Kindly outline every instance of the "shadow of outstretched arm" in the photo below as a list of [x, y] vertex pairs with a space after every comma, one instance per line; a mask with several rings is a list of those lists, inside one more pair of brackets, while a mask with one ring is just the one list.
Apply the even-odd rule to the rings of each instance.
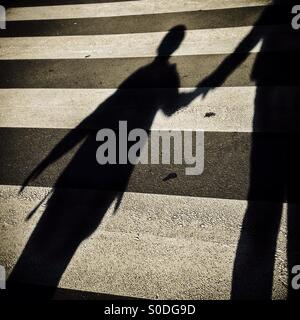
[[181, 95], [180, 103], [183, 107], [187, 105], [194, 99], [198, 96], [201, 96], [203, 100], [209, 92], [214, 89], [222, 85], [229, 76], [233, 72], [245, 61], [250, 54], [252, 49], [255, 47], [264, 36], [264, 28], [258, 26], [262, 24], [268, 13], [262, 14], [262, 16], [244, 39], [240, 43], [236, 48], [234, 52], [230, 54], [227, 58], [223, 60], [221, 64], [209, 75], [205, 78], [199, 82], [196, 88], [193, 92]]
[[49, 166], [55, 162], [63, 156], [78, 144], [82, 140], [83, 140], [87, 133], [86, 129], [91, 121], [92, 114], [85, 119], [74, 129], [69, 132], [53, 149], [35, 168], [25, 180], [19, 192], [20, 194], [24, 189], [30, 182], [34, 180]]
[[229, 76], [233, 72], [245, 61], [250, 54], [252, 49], [255, 47], [264, 36], [264, 29], [256, 25], [255, 25], [245, 38], [244, 38], [236, 48], [234, 52], [227, 57], [213, 72], [199, 83], [198, 86], [199, 87], [207, 88], [202, 95], [204, 99], [208, 92], [222, 85]]
[[262, 31], [263, 29], [254, 26], [251, 31], [241, 42], [236, 48], [234, 52], [227, 57], [210, 75], [200, 81], [197, 85], [194, 91], [187, 93], [181, 93], [179, 96], [179, 109], [183, 108], [187, 106], [196, 98], [200, 96], [203, 100], [209, 92], [214, 89], [222, 85], [225, 81], [230, 75], [236, 69], [243, 63], [249, 55], [251, 51], [257, 44], [263, 36]]

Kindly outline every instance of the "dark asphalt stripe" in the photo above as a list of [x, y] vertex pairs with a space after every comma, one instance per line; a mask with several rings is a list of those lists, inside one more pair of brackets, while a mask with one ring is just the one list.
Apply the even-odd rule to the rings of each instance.
[[[128, 77], [138, 69], [152, 62], [152, 58], [123, 58], [121, 59], [93, 59], [29, 60], [0, 60], [0, 88], [116, 88]], [[230, 70], [237, 61], [242, 60], [243, 54], [232, 55], [225, 67], [206, 82], [205, 86], [255, 86], [255, 81], [251, 80], [251, 76], [261, 85], [296, 85], [300, 83], [299, 52], [287, 53], [266, 53], [252, 54], [237, 68], [230, 75]], [[211, 74], [228, 55], [220, 55], [179, 56], [171, 58], [171, 62], [176, 63], [182, 87], [192, 87], [197, 86], [200, 80]], [[153, 79], [143, 79], [139, 78], [139, 84], [132, 80], [130, 86], [136, 88], [153, 88], [154, 84], [158, 88], [172, 87], [174, 82], [170, 83], [159, 79], [153, 84]], [[254, 74], [252, 70], [255, 61], [255, 67]], [[223, 77], [227, 79], [222, 83]], [[159, 68], [154, 72], [160, 72]], [[161, 69], [161, 74], [165, 71]]]
[[[0, 37], [41, 36], [85, 35], [117, 34], [140, 33], [166, 31], [179, 24], [184, 24], [188, 30], [197, 29], [218, 28], [248, 26], [254, 25], [262, 13], [266, 8], [259, 6], [258, 7], [240, 8], [204, 11], [198, 11], [157, 14], [95, 18], [68, 19], [48, 20], [16, 21], [8, 21], [6, 30], [0, 30]], [[290, 25], [290, 15], [287, 20], [286, 17], [277, 7], [270, 9], [269, 15], [258, 24], [263, 25], [271, 25], [286, 24]]]
[[43, 6], [64, 5], [81, 4], [102, 3], [118, 2], [133, 1], [139, 1], [137, 0], [5, 0], [0, 2], [7, 7], [22, 7]]
[[[282, 149], [287, 147], [283, 135], [260, 133], [254, 133], [205, 132], [205, 168], [203, 174], [198, 176], [185, 176], [185, 165], [136, 165], [127, 187], [126, 180], [121, 178], [127, 166], [107, 166], [104, 170], [95, 160], [96, 149], [101, 144], [95, 141], [89, 151], [89, 160], [80, 161], [79, 166], [65, 172], [65, 178], [60, 180], [60, 187], [99, 189], [105, 189], [146, 193], [221, 198], [225, 199], [282, 200], [281, 192], [285, 173], [289, 169], [294, 179], [297, 191], [299, 164], [294, 142], [300, 139], [289, 140], [289, 149]], [[51, 129], [0, 128], [0, 148], [1, 152], [0, 167], [0, 184], [9, 185], [21, 185], [32, 171], [70, 130]], [[68, 162], [78, 151], [77, 147], [44, 171], [36, 180], [32, 181], [29, 185], [48, 187], [54, 186], [56, 180], [62, 173]], [[253, 186], [252, 193], [248, 195], [250, 168], [252, 168], [252, 180]], [[250, 166], [251, 143], [255, 152]], [[290, 154], [290, 163], [285, 158], [286, 154]], [[172, 176], [172, 179], [165, 178]], [[296, 200], [298, 195], [296, 191]]]

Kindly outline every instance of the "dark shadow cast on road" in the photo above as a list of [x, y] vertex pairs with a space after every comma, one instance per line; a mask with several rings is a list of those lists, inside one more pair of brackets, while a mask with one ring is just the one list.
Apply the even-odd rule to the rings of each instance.
[[[24, 187], [43, 172], [48, 167], [76, 146], [80, 146], [68, 165], [60, 175], [55, 184], [46, 208], [27, 243], [9, 278], [8, 287], [13, 288], [18, 283], [22, 282], [57, 287], [61, 277], [80, 244], [96, 230], [109, 207], [115, 203], [116, 210], [126, 188], [131, 174], [134, 168], [133, 164], [109, 164], [99, 165], [96, 161], [96, 151], [100, 143], [96, 141], [96, 134], [99, 129], [105, 128], [114, 130], [118, 139], [118, 131], [119, 121], [127, 121], [127, 132], [139, 127], [149, 132], [155, 116], [158, 110], [162, 110], [165, 115], [170, 116], [178, 109], [187, 105], [197, 96], [204, 92], [205, 88], [197, 88], [191, 93], [179, 94], [180, 81], [176, 66], [170, 63], [169, 59], [174, 51], [179, 47], [185, 35], [185, 26], [179, 25], [170, 30], [162, 41], [157, 50], [158, 54], [151, 63], [139, 69], [127, 78], [110, 97], [59, 142], [43, 161], [36, 167], [24, 183]], [[53, 290], [48, 290], [41, 296], [37, 293], [37, 298], [52, 297]], [[87, 185], [91, 190], [85, 193], [80, 189]], [[18, 291], [22, 298], [27, 297], [26, 292]], [[65, 188], [74, 188], [71, 191]], [[102, 190], [103, 192], [91, 191]]]
[[[250, 77], [256, 84], [256, 91], [250, 163], [250, 177], [248, 197], [248, 205], [244, 218], [234, 264], [231, 295], [233, 299], [271, 299], [273, 282], [276, 247], [284, 203], [288, 205], [287, 235], [288, 284], [288, 299], [299, 298], [299, 291], [293, 290], [290, 284], [292, 277], [291, 270], [294, 265], [300, 264], [300, 195], [299, 191], [300, 175], [300, 158], [298, 149], [300, 133], [300, 91], [299, 87], [300, 61], [299, 57], [300, 45], [300, 32], [295, 30], [291, 26], [293, 1], [275, 1], [271, 6], [267, 7], [247, 36], [240, 43], [233, 54], [229, 55], [218, 67], [215, 71], [206, 78], [202, 84], [214, 88], [222, 85], [229, 75], [248, 58], [256, 45], [261, 44], [260, 50], [256, 56]], [[277, 27], [266, 27], [275, 23]]]
[[[293, 30], [290, 25], [292, 1], [284, 1], [284, 6], [277, 7], [279, 1], [274, 0], [274, 6], [267, 7], [248, 35], [240, 43], [233, 54], [229, 55], [207, 78], [200, 82], [198, 88], [190, 94], [179, 94], [180, 80], [175, 66], [169, 62], [170, 55], [179, 47], [184, 37], [185, 29], [182, 25], [173, 28], [164, 39], [158, 49], [158, 55], [153, 62], [139, 69], [122, 83], [116, 92], [97, 108], [95, 112], [85, 119], [60, 142], [34, 171], [24, 184], [24, 186], [39, 175], [49, 166], [81, 142], [80, 147], [66, 168], [59, 176], [46, 209], [31, 236], [9, 279], [9, 283], [25, 282], [50, 285], [56, 287], [79, 245], [95, 231], [109, 207], [115, 202], [117, 207], [126, 188], [134, 166], [130, 164], [99, 165], [94, 158], [99, 143], [95, 139], [96, 131], [103, 127], [117, 130], [119, 120], [127, 121], [129, 131], [135, 128], [141, 128], [149, 131], [157, 111], [161, 110], [169, 116], [201, 94], [205, 97], [208, 88], [213, 89], [222, 85], [226, 80], [251, 54], [251, 50], [260, 43], [260, 50], [256, 55], [251, 74], [251, 78], [257, 86], [256, 91], [250, 163], [250, 182], [248, 196], [248, 205], [243, 222], [234, 264], [231, 295], [233, 299], [271, 299], [276, 247], [284, 201], [288, 204], [288, 246], [287, 250], [289, 278], [288, 298], [299, 298], [299, 292], [291, 288], [291, 270], [294, 265], [300, 265], [300, 206], [299, 202], [300, 160], [298, 151], [300, 108], [299, 73], [300, 31]], [[116, 190], [108, 192], [83, 194], [79, 187], [88, 184], [92, 190]], [[76, 188], [70, 193], [62, 188]], [[277, 26], [268, 28], [275, 21]]]

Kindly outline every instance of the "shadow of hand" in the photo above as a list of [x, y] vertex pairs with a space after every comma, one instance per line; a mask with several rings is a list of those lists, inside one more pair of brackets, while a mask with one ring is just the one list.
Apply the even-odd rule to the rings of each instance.
[[212, 73], [212, 74], [208, 76], [199, 82], [196, 90], [198, 94], [197, 95], [202, 97], [200, 98], [204, 99], [206, 97], [209, 92], [221, 86], [223, 82], [220, 78], [216, 73]]
[[212, 86], [211, 85], [212, 81], [213, 82], [211, 77], [210, 76], [199, 82], [199, 83], [194, 91], [187, 93], [181, 93], [180, 96], [180, 109], [189, 105], [191, 102], [192, 101], [198, 97], [200, 97], [203, 99], [207, 96], [208, 92], [214, 90], [217, 86], [218, 85]]

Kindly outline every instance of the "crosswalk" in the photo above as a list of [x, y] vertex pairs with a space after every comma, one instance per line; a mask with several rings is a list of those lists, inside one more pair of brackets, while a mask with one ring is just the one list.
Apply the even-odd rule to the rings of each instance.
[[[7, 14], [7, 29], [0, 31], [0, 227], [0, 262], [16, 280], [66, 289], [131, 297], [158, 299], [231, 299], [235, 259], [242, 249], [238, 245], [242, 230], [245, 213], [251, 204], [268, 208], [268, 201], [278, 200], [277, 195], [270, 192], [263, 195], [260, 189], [249, 194], [251, 182], [251, 151], [254, 134], [264, 131], [258, 126], [253, 128], [253, 118], [264, 112], [257, 109], [257, 79], [252, 75], [261, 54], [272, 64], [278, 64], [278, 53], [292, 61], [298, 55], [299, 47], [283, 45], [291, 37], [284, 18], [277, 9], [272, 12], [272, 18], [256, 24], [272, 2], [268, 0], [174, 0], [152, 1], [148, 0], [108, 1], [79, 0], [49, 1], [11, 1]], [[186, 176], [182, 165], [135, 165], [125, 189], [121, 187], [117, 191], [98, 189], [94, 183], [83, 178], [73, 179], [74, 184], [63, 183], [57, 188], [57, 181], [80, 150], [80, 143], [71, 147], [20, 193], [20, 188], [33, 169], [67, 136], [78, 130], [81, 121], [123, 90], [131, 91], [133, 96], [145, 88], [117, 88], [138, 69], [151, 64], [157, 53], [157, 48], [170, 29], [178, 25], [186, 25], [185, 38], [169, 61], [176, 66], [180, 81], [179, 93], [192, 92], [200, 81], [206, 78], [233, 55], [242, 57], [239, 65], [215, 89], [213, 81], [207, 83], [213, 88], [205, 97], [199, 96], [169, 117], [159, 110], [154, 118], [150, 129], [203, 129], [205, 133], [205, 170], [201, 176]], [[284, 203], [277, 243], [270, 295], [276, 299], [285, 299], [287, 295], [287, 205]], [[298, 80], [292, 75], [287, 87], [277, 75], [264, 80], [268, 86], [288, 94], [297, 90]], [[240, 45], [254, 29], [264, 36], [252, 46]], [[46, 260], [36, 264], [27, 257], [38, 252], [39, 243], [49, 249], [49, 254], [44, 253], [36, 259]], [[74, 241], [87, 219], [95, 220], [83, 239]], [[63, 257], [65, 233], [73, 240], [68, 257]], [[174, 89], [166, 83], [156, 90], [167, 96]], [[52, 209], [53, 218], [48, 216], [54, 193], [61, 207]], [[103, 217], [95, 217], [100, 198], [104, 202]], [[266, 45], [266, 36], [277, 32], [277, 41]], [[47, 224], [53, 224], [58, 233], [47, 236]], [[53, 249], [58, 242], [63, 246], [58, 253]], [[164, 180], [170, 173], [176, 173], [176, 178]], [[121, 199], [115, 213], [115, 199]], [[55, 212], [69, 212], [61, 218]], [[41, 271], [34, 269], [46, 265], [48, 269]], [[46, 276], [52, 267], [53, 279]], [[37, 233], [45, 232], [39, 242]], [[119, 99], [120, 108], [126, 108]], [[70, 221], [62, 221], [66, 215]]]

